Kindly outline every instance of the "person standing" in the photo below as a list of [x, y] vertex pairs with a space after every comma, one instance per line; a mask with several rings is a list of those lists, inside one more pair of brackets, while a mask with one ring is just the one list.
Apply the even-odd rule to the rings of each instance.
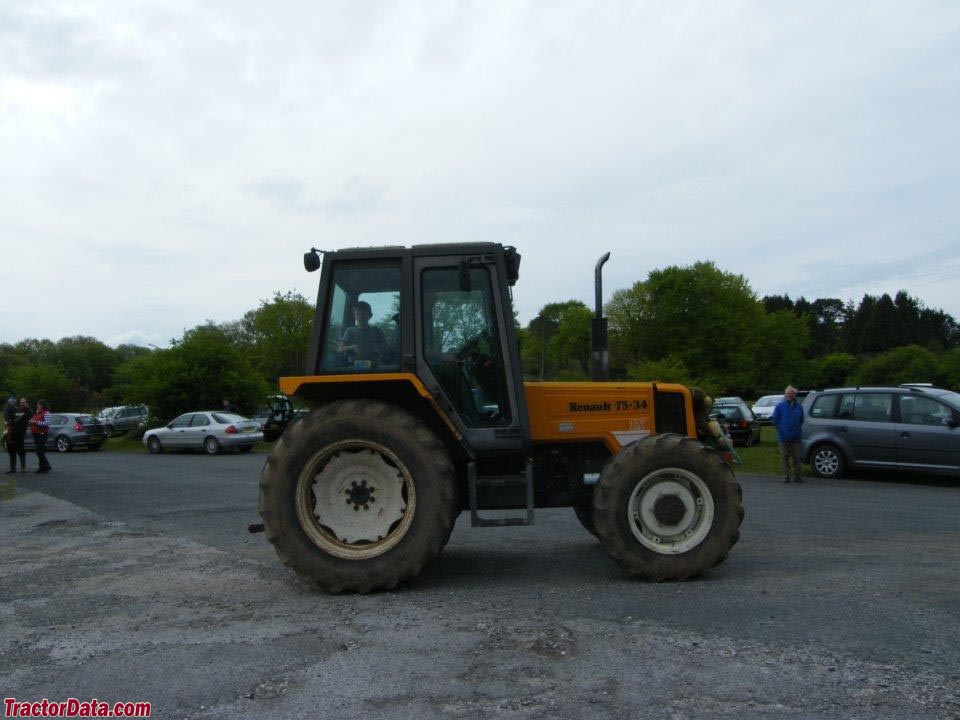
[[25, 399], [21, 399], [19, 407], [14, 397], [11, 396], [4, 410], [4, 418], [6, 422], [6, 436], [10, 467], [6, 474], [16, 473], [17, 456], [20, 460], [21, 472], [25, 472], [25, 435], [28, 421], [32, 413], [30, 411]]
[[236, 414], [240, 414], [239, 409], [233, 404], [232, 404], [228, 398], [223, 398], [222, 403], [222, 408], [224, 412], [229, 413]]
[[775, 428], [778, 442], [781, 466], [784, 473], [784, 483], [789, 483], [791, 479], [791, 471], [794, 482], [802, 483], [800, 450], [803, 419], [803, 407], [796, 399], [796, 390], [791, 386], [787, 386], [784, 391], [784, 399], [777, 404], [771, 417], [771, 421]]
[[50, 419], [50, 414], [45, 400], [38, 400], [36, 411], [30, 419], [28, 424], [35, 444], [35, 450], [37, 455], [39, 467], [35, 472], [40, 473], [44, 473], [48, 472], [52, 469], [46, 457], [46, 443], [48, 430]]

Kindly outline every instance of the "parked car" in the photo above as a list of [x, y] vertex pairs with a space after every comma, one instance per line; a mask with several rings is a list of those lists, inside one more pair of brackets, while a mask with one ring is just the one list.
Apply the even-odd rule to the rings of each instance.
[[[85, 447], [89, 450], [94, 451], [99, 450], [107, 438], [104, 428], [97, 417], [88, 414], [78, 413], [57, 413], [51, 415], [48, 431], [47, 450], [55, 449], [60, 452], [68, 452], [75, 447]], [[26, 450], [35, 450], [32, 434], [27, 432], [24, 445]], [[5, 435], [3, 441], [4, 451], [8, 447]]]
[[781, 394], [779, 395], [766, 395], [759, 398], [754, 404], [751, 409], [756, 418], [763, 424], [771, 424], [771, 417], [776, 405], [785, 397]]
[[802, 456], [817, 475], [830, 478], [841, 477], [848, 467], [896, 468], [955, 473], [960, 471], [960, 394], [948, 390], [912, 385], [894, 387], [866, 387], [830, 389], [809, 394], [803, 404], [805, 415], [802, 433]]
[[197, 411], [183, 414], [164, 427], [151, 429], [144, 434], [143, 441], [146, 448], [153, 454], [159, 453], [166, 449], [201, 449], [210, 454], [216, 454], [225, 448], [236, 448], [242, 452], [249, 452], [255, 444], [263, 439], [263, 434], [257, 421], [235, 414], [218, 411]]
[[132, 405], [105, 409], [100, 415], [101, 421], [109, 435], [120, 434], [136, 428], [147, 421], [149, 416], [149, 408], [145, 405]]
[[726, 397], [719, 397], [713, 400], [713, 408], [724, 407], [737, 407], [744, 411], [744, 416], [752, 420], [754, 419], [754, 415], [750, 407], [742, 398], [734, 396], [730, 396]]
[[759, 421], [752, 414], [748, 408], [735, 405], [722, 405], [713, 407], [712, 414], [723, 416], [719, 420], [724, 427], [734, 444], [740, 443], [748, 447], [760, 441], [761, 426]]

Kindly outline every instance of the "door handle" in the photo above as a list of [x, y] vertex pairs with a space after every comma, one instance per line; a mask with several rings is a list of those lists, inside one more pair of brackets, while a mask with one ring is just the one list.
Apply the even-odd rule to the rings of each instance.
[[900, 437], [904, 438], [908, 438], [911, 437], [911, 433], [907, 431], [904, 431], [900, 433]]
[[841, 426], [838, 430], [839, 430], [839, 432], [844, 434], [848, 431], [847, 427], [843, 426]]

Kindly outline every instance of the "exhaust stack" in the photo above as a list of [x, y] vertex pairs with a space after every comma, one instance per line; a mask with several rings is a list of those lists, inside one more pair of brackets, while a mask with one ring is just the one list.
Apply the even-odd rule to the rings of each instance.
[[592, 350], [592, 375], [594, 381], [610, 381], [608, 341], [608, 321], [603, 316], [602, 289], [602, 267], [609, 260], [610, 252], [606, 252], [597, 262], [595, 268], [595, 316], [591, 322]]

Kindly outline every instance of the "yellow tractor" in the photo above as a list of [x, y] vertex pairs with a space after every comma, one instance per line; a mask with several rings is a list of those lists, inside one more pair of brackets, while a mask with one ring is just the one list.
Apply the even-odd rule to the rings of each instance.
[[601, 258], [596, 267], [597, 311], [593, 330], [594, 382], [523, 382], [510, 290], [518, 279], [520, 256], [515, 249], [490, 242], [339, 250], [321, 256], [314, 248], [303, 257], [308, 272], [322, 268], [307, 375], [280, 379], [282, 393], [301, 398], [312, 411], [291, 421], [271, 451], [261, 474], [259, 509], [267, 536], [281, 560], [304, 578], [331, 592], [365, 592], [392, 587], [415, 576], [441, 552], [461, 511], [469, 510], [473, 526], [532, 525], [536, 508], [569, 507], [626, 573], [656, 581], [697, 577], [724, 560], [737, 539], [743, 514], [740, 489], [722, 453], [697, 439], [702, 417], [695, 405], [696, 391], [672, 383], [610, 382], [600, 295]]

